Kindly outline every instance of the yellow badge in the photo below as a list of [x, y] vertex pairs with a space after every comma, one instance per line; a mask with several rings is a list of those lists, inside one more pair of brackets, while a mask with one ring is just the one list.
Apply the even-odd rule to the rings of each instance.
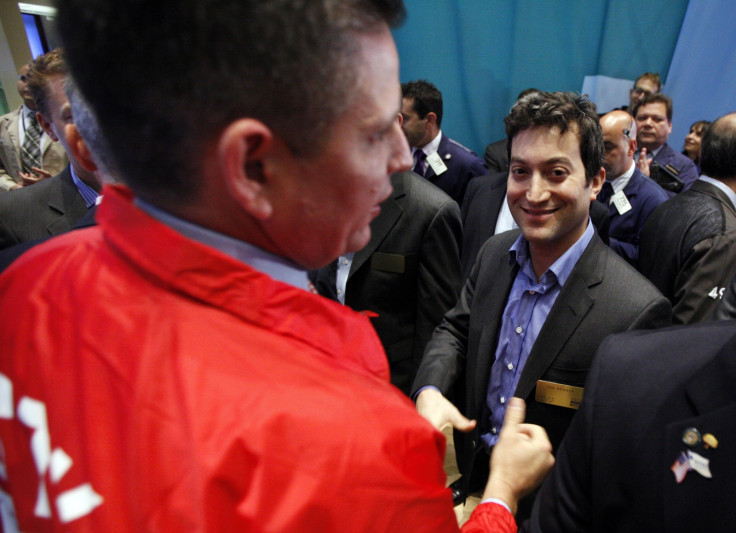
[[535, 399], [537, 402], [569, 408], [578, 409], [583, 398], [584, 387], [578, 387], [565, 384], [539, 380], [536, 385]]

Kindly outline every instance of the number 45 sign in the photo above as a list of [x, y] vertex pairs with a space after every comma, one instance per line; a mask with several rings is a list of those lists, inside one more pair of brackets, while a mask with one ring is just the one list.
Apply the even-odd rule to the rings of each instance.
[[[13, 385], [8, 377], [0, 372], [0, 419], [11, 420], [17, 417], [18, 421], [32, 430], [30, 441], [30, 447], [39, 479], [39, 484], [34, 513], [37, 517], [51, 519], [52, 515], [46, 484], [46, 474], [52, 484], [58, 483], [73, 465], [72, 459], [59, 447], [51, 449], [46, 407], [44, 403], [25, 396], [21, 397], [16, 406], [13, 399]], [[63, 492], [57, 496], [54, 503], [61, 523], [67, 523], [87, 515], [104, 502], [103, 498], [95, 492], [90, 484], [86, 483]], [[0, 490], [0, 515], [5, 533], [18, 531], [12, 499]], [[0, 476], [7, 481], [7, 471], [4, 458], [4, 452], [0, 448]]]

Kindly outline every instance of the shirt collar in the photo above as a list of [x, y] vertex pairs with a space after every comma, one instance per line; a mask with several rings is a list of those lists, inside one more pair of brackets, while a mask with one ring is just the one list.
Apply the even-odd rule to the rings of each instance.
[[633, 159], [630, 168], [624, 173], [618, 177], [611, 180], [607, 180], [611, 183], [614, 193], [618, 193], [624, 190], [633, 175], [636, 165]]
[[[560, 286], [564, 285], [570, 274], [590, 242], [594, 234], [593, 224], [589, 217], [586, 229], [581, 237], [556, 260], [540, 278], [543, 283], [552, 276], [556, 279]], [[517, 263], [522, 269], [526, 265], [530, 265], [529, 249], [528, 242], [521, 233], [509, 250], [510, 255], [509, 260], [510, 264]]]
[[82, 181], [76, 174], [72, 165], [68, 165], [70, 170], [73, 182], [84, 201], [87, 208], [89, 208], [95, 204], [98, 196], [98, 193], [91, 187]]
[[438, 151], [441, 138], [442, 134], [441, 129], [435, 138], [420, 149], [427, 155], [432, 155]]
[[186, 237], [211, 247], [250, 266], [255, 269], [265, 273], [277, 280], [305, 290], [309, 290], [307, 272], [294, 263], [284, 258], [277, 256], [257, 247], [245, 242], [191, 223], [162, 210], [136, 197], [135, 205], [156, 219], [177, 231]]
[[710, 177], [705, 175], [701, 175], [700, 180], [710, 184], [716, 187], [727, 195], [733, 206], [736, 207], [736, 193], [729, 187], [721, 181]]

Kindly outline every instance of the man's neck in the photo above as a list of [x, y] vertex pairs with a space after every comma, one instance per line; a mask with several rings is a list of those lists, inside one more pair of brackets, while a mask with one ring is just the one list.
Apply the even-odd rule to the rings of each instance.
[[648, 144], [650, 143], [645, 144], [643, 143], [639, 144], [639, 150], [640, 152], [641, 148], [646, 148], [648, 153], [652, 153], [656, 151], [666, 144], [666, 141], [665, 143], [659, 144]]

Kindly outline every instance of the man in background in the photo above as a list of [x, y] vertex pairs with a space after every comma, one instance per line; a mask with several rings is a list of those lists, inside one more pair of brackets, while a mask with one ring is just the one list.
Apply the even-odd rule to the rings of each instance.
[[59, 173], [67, 164], [67, 156], [61, 144], [43, 130], [37, 118], [37, 109], [28, 85], [28, 76], [31, 64], [24, 64], [18, 72], [17, 90], [23, 101], [21, 107], [0, 117], [0, 192], [19, 188]]
[[651, 213], [668, 198], [664, 190], [648, 177], [643, 175], [636, 167], [634, 156], [636, 149], [636, 126], [633, 117], [624, 111], [616, 110], [603, 116], [600, 121], [604, 140], [605, 153], [604, 168], [606, 172], [606, 180], [596, 200], [607, 208], [610, 222], [609, 235], [611, 248], [635, 267], [638, 262], [639, 237], [642, 227]]
[[668, 138], [672, 129], [672, 121], [673, 109], [672, 100], [666, 95], [660, 93], [646, 96], [633, 111], [636, 121], [638, 150], [636, 157], [638, 168], [643, 174], [650, 177], [667, 191], [670, 196], [688, 189], [698, 177], [697, 168], [690, 158], [672, 149], [667, 143]]
[[402, 127], [412, 150], [413, 164], [412, 170], [443, 190], [460, 205], [463, 200], [468, 182], [474, 177], [486, 174], [487, 170], [483, 161], [475, 153], [443, 134], [441, 130], [443, 115], [443, 102], [441, 92], [431, 83], [425, 80], [417, 80], [402, 84], [403, 101], [402, 108], [403, 123]]
[[61, 49], [56, 49], [36, 58], [30, 72], [29, 88], [38, 107], [37, 117], [47, 135], [60, 143], [67, 154], [70, 163], [62, 172], [33, 186], [0, 195], [0, 250], [24, 242], [62, 233], [71, 229], [95, 203], [100, 186], [94, 173], [86, 169], [72, 154], [65, 136], [65, 126], [74, 121], [64, 85], [68, 71]]

